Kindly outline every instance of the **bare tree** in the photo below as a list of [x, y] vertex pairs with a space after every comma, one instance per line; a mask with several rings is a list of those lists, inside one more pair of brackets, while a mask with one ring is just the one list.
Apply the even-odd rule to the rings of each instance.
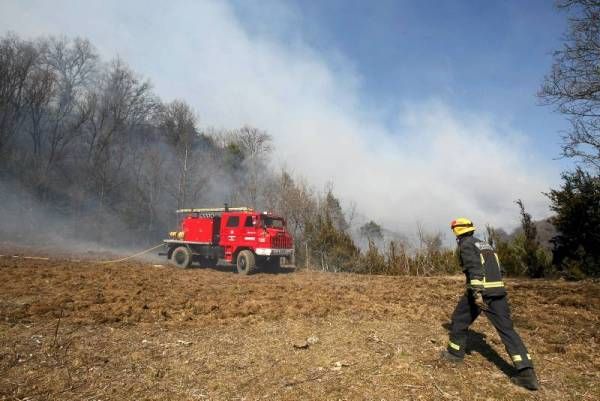
[[556, 106], [556, 110], [567, 116], [571, 123], [571, 129], [563, 138], [563, 156], [576, 158], [587, 164], [600, 168], [600, 0], [563, 0], [558, 3], [558, 8], [573, 12], [569, 18], [569, 29], [565, 36], [563, 48], [554, 52], [554, 63], [550, 72], [545, 78], [543, 85], [538, 94], [544, 104]]
[[264, 131], [247, 125], [241, 128], [226, 133], [221, 138], [225, 146], [231, 153], [234, 158], [232, 167], [238, 169], [235, 179], [236, 192], [231, 196], [247, 202], [253, 207], [259, 207], [259, 195], [261, 191], [261, 187], [266, 183], [266, 174], [265, 173], [268, 157], [272, 149], [272, 137]]
[[272, 137], [265, 132], [253, 127], [247, 125], [239, 129], [238, 138], [245, 156], [245, 166], [247, 169], [246, 188], [248, 192], [250, 204], [254, 207], [258, 207], [258, 197], [261, 186], [264, 182], [267, 158], [272, 149], [271, 141]]
[[415, 262], [416, 274], [419, 275], [419, 268], [426, 275], [431, 274], [437, 268], [436, 263], [437, 256], [441, 253], [442, 249], [443, 241], [442, 242], [443, 235], [441, 232], [433, 233], [427, 232], [419, 220], [417, 223], [417, 233], [420, 245], [415, 258]]
[[180, 100], [176, 100], [163, 107], [159, 115], [160, 127], [168, 142], [174, 150], [174, 154], [175, 158], [172, 162], [177, 173], [177, 177], [176, 182], [169, 182], [170, 191], [176, 200], [178, 209], [185, 207], [190, 199], [188, 199], [188, 194], [191, 186], [196, 186], [191, 183], [192, 173], [195, 169], [198, 160], [193, 157], [193, 151], [195, 140], [198, 136], [198, 132], [196, 127], [197, 121], [196, 115], [188, 104]]
[[14, 35], [9, 35], [1, 40], [0, 45], [0, 154], [1, 156], [11, 140], [20, 130], [26, 116], [26, 105], [25, 96], [28, 79], [36, 65], [39, 54], [33, 43], [22, 41]]
[[46, 129], [48, 106], [54, 95], [56, 80], [54, 73], [46, 66], [42, 65], [36, 65], [26, 81], [25, 100], [29, 118], [28, 131], [32, 139], [33, 153], [33, 160], [37, 162], [40, 158], [42, 150], [42, 142], [44, 139], [43, 135], [47, 132]]
[[140, 224], [147, 233], [152, 234], [160, 227], [161, 215], [163, 218], [170, 215], [171, 208], [165, 208], [164, 193], [167, 175], [163, 173], [168, 170], [167, 163], [167, 155], [160, 148], [151, 144], [140, 150], [133, 164], [132, 190], [128, 198], [130, 199], [137, 209], [130, 212], [139, 218]]
[[86, 123], [83, 133], [83, 141], [86, 151], [85, 162], [88, 187], [98, 202], [98, 212], [97, 224], [102, 224], [102, 218], [107, 212], [105, 208], [111, 197], [119, 193], [119, 187], [124, 185], [129, 178], [127, 168], [135, 141], [136, 136], [143, 135], [141, 127], [150, 121], [157, 108], [157, 100], [152, 92], [150, 83], [141, 79], [118, 58], [99, 79], [96, 88], [88, 93], [83, 104], [84, 113], [89, 113], [89, 119]]
[[56, 78], [55, 98], [52, 107], [49, 111], [47, 142], [48, 151], [46, 169], [50, 170], [56, 161], [64, 158], [66, 149], [74, 139], [81, 134], [84, 125], [90, 117], [85, 107], [83, 107], [84, 97], [96, 74], [96, 65], [98, 57], [89, 41], [78, 38], [72, 41], [65, 38], [51, 38], [43, 42], [43, 50], [41, 54], [43, 61], [53, 72]]
[[278, 212], [286, 219], [289, 229], [292, 233], [296, 241], [303, 241], [304, 232], [307, 222], [312, 221], [318, 212], [315, 200], [316, 196], [306, 182], [294, 180], [288, 171], [282, 170], [273, 187], [270, 187], [270, 191], [266, 193], [268, 200], [268, 207]]

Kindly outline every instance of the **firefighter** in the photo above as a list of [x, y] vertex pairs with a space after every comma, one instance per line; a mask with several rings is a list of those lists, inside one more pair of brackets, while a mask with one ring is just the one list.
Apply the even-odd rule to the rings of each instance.
[[451, 228], [457, 239], [458, 246], [457, 250], [460, 263], [466, 276], [467, 284], [466, 293], [462, 296], [453, 312], [449, 342], [446, 350], [442, 351], [443, 359], [457, 363], [464, 359], [468, 328], [482, 311], [494, 326], [498, 333], [518, 373], [511, 378], [512, 382], [530, 390], [537, 390], [539, 386], [530, 355], [520, 337], [514, 329], [498, 257], [491, 245], [479, 239], [474, 236], [475, 227], [471, 221], [465, 218], [459, 218], [451, 222]]

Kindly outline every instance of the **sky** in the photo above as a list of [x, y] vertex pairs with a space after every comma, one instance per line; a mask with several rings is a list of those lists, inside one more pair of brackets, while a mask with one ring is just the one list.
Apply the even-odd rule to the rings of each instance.
[[393, 231], [414, 232], [418, 223], [428, 230], [448, 231], [448, 223], [457, 216], [470, 217], [479, 227], [488, 224], [510, 230], [520, 223], [515, 199], [523, 199], [527, 210], [537, 219], [549, 216], [548, 200], [542, 193], [560, 184], [560, 172], [573, 167], [569, 160], [559, 160], [561, 131], [568, 128], [566, 120], [547, 106], [541, 106], [535, 95], [552, 63], [552, 51], [560, 47], [567, 17], [549, 1], [362, 1], [354, 0], [168, 1], [68, 1], [0, 0], [0, 33], [13, 32], [25, 38], [53, 35], [89, 38], [105, 61], [118, 56], [151, 82], [162, 100], [185, 99], [197, 112], [201, 127], [234, 128], [247, 124], [266, 130], [275, 140], [274, 168], [285, 167], [320, 190], [330, 182], [345, 206], [356, 205], [360, 219], [372, 219]]

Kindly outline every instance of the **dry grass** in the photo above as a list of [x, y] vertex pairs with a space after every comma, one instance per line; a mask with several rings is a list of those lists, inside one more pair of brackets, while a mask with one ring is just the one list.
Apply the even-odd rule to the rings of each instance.
[[557, 281], [509, 281], [509, 289], [516, 325], [533, 355], [543, 389], [533, 394], [512, 385], [507, 375], [512, 372], [502, 345], [486, 319], [479, 319], [474, 326], [470, 341], [472, 351], [462, 366], [454, 367], [439, 361], [438, 354], [448, 340], [444, 326], [462, 289], [461, 277], [418, 278], [410, 277], [376, 277], [308, 272], [242, 277], [226, 271], [207, 269], [180, 270], [141, 263], [109, 265], [54, 259], [48, 261], [0, 257], [0, 400], [120, 400], [124, 399], [173, 400], [290, 400], [307, 399], [330, 400], [587, 400], [600, 399], [600, 284], [591, 282], [569, 283]]

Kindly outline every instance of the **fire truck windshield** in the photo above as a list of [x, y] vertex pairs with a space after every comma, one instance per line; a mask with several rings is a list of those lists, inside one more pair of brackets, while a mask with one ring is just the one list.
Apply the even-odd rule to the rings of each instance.
[[284, 227], [284, 223], [283, 219], [279, 218], [275, 218], [267, 216], [263, 216], [262, 218], [261, 216], [262, 225], [263, 227], [270, 228], [282, 228]]

